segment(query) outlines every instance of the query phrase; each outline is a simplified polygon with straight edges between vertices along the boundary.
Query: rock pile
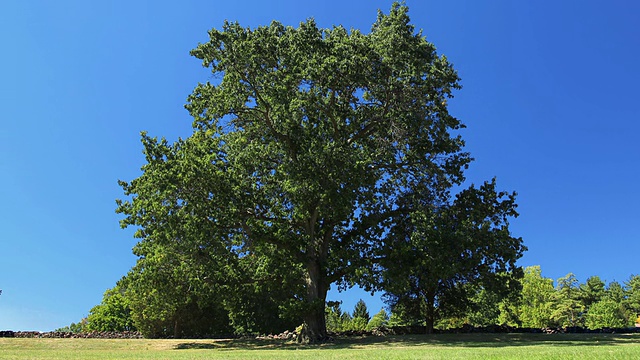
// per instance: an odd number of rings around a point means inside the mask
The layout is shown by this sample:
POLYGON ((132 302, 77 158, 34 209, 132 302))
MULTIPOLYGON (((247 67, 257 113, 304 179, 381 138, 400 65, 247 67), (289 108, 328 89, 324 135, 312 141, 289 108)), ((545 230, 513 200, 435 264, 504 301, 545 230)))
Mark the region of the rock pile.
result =
POLYGON ((288 330, 280 334, 275 335, 269 334, 271 335, 261 335, 256 337, 256 339, 274 339, 289 340, 294 339, 297 335, 297 333, 293 331, 288 331, 288 330))

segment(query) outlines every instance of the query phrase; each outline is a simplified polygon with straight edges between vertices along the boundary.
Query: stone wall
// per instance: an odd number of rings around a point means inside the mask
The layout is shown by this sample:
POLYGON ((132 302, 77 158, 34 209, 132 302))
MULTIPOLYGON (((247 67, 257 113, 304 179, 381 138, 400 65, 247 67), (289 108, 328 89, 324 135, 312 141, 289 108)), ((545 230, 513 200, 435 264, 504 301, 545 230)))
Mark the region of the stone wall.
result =
MULTIPOLYGON (((515 328, 507 326, 499 326, 494 326, 480 327, 466 326, 457 329, 441 330, 435 329, 434 334, 453 333, 546 333, 548 334, 559 333, 640 333, 640 328, 601 329, 595 330, 591 330, 579 327, 569 328, 515 328)), ((0 338, 6 337, 25 338, 84 338, 107 339, 139 339, 143 338, 142 334, 138 332, 98 332, 80 333, 62 332, 8 331, 0 331, 0 338)), ((424 334, 427 329, 423 326, 397 326, 393 327, 382 327, 374 329, 370 331, 349 331, 338 333, 329 333, 329 337, 344 336, 379 336, 413 334, 424 334)), ((295 338, 296 332, 285 331, 284 333, 276 335, 258 336, 259 339, 283 339, 288 340, 295 338)), ((237 337, 230 334, 229 338, 237 337)))
POLYGON ((0 337, 30 338, 87 338, 110 339, 138 339, 144 337, 138 332, 96 332, 82 333, 60 332, 47 332, 25 331, 0 331, 0 337))

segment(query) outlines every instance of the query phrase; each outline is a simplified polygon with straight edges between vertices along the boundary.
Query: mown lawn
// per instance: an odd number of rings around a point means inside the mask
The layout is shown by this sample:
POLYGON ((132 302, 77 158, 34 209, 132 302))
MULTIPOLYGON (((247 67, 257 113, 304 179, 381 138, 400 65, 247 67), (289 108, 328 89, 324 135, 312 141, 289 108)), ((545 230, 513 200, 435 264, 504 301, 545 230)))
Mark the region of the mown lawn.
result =
POLYGON ((446 359, 491 359, 495 358, 522 359, 640 359, 640 334, 471 334, 449 335, 438 335, 390 336, 385 337, 339 338, 330 343, 319 345, 302 345, 276 340, 116 340, 92 339, 32 339, 0 338, 0 359, 207 359, 211 358, 234 359, 446 359))

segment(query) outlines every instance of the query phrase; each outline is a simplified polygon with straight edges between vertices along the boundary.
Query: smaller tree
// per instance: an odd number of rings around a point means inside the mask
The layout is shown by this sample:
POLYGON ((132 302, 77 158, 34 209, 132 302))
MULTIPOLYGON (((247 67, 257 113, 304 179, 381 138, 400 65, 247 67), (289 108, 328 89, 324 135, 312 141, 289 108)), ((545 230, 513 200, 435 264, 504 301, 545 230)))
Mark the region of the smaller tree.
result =
POLYGON ((498 324, 510 326, 514 327, 518 327, 522 326, 522 322, 518 314, 519 312, 519 307, 521 303, 521 298, 513 299, 515 298, 507 298, 502 300, 499 304, 499 308, 500 312, 498 318, 498 324))
POLYGON ((624 310, 620 304, 610 299, 605 299, 593 304, 586 315, 586 319, 585 323, 587 327, 592 330, 606 328, 620 328, 627 327, 629 324, 624 310))
POLYGON ((380 311, 373 316, 367 325, 366 329, 371 330, 385 326, 386 326, 389 320, 389 316, 383 307, 380 311))
POLYGON ((558 326, 565 327, 575 327, 581 325, 583 312, 585 307, 580 300, 580 293, 578 283, 578 281, 573 273, 569 273, 564 277, 558 279, 557 281, 555 297, 555 302, 552 313, 552 318, 558 326))
POLYGON ((497 191, 495 179, 478 187, 472 186, 460 192, 453 198, 447 189, 429 189, 418 184, 404 195, 403 206, 409 210, 390 230, 389 241, 381 248, 382 287, 386 292, 385 299, 395 313, 398 306, 402 306, 405 314, 424 319, 427 333, 432 333, 437 320, 447 318, 458 318, 472 307, 472 290, 482 287, 503 297, 514 288, 522 274, 521 269, 515 263, 526 249, 522 244, 522 239, 511 236, 509 228, 509 218, 517 216, 515 200, 516 194, 497 191))
POLYGON ((343 331, 343 312, 340 307, 340 302, 332 301, 327 303, 325 314, 326 314, 325 319, 327 331, 335 333, 343 331))
POLYGON ((345 331, 354 329, 352 323, 353 319, 349 313, 347 312, 343 312, 340 317, 341 321, 341 331, 345 331))
MULTIPOLYGON (((145 253, 129 273, 122 281, 125 290, 125 296, 131 309, 131 317, 136 327, 145 337, 156 338, 171 337, 175 338, 188 337, 197 337, 218 334, 227 334, 231 332, 228 312, 224 310, 220 294, 224 288, 211 286, 207 282, 205 272, 193 264, 189 258, 166 246, 154 246, 151 251, 145 253)), ((150 243, 140 243, 136 247, 146 246, 150 243)))
POLYGON ((345 330, 348 331, 361 331, 365 330, 368 324, 368 323, 365 318, 359 317, 355 317, 357 318, 352 318, 345 326, 345 330))
POLYGON ((605 283, 597 276, 590 276, 584 284, 580 284, 579 289, 579 297, 582 304, 585 308, 585 311, 588 311, 589 307, 593 304, 601 300, 605 295, 605 283))
POLYGON ((478 326, 485 326, 497 324, 500 311, 499 305, 502 300, 498 294, 488 291, 484 287, 476 291, 472 299, 472 307, 473 311, 469 312, 468 317, 468 321, 471 325, 478 326))
POLYGON ((522 280, 522 303, 520 309, 520 318, 524 327, 541 328, 553 326, 552 315, 555 298, 555 292, 552 279, 542 277, 540 266, 531 266, 524 269, 524 276, 522 280))
POLYGON ((621 284, 616 281, 613 281, 608 284, 605 294, 603 298, 611 300, 619 304, 623 302, 625 299, 625 293, 624 289, 621 284))
POLYGON ((117 285, 113 289, 109 289, 105 292, 101 303, 91 309, 87 320, 86 330, 91 331, 112 331, 116 332, 127 331, 135 331, 136 327, 134 326, 130 308, 127 300, 124 295, 124 290, 117 285))
POLYGON ((343 330, 360 331, 365 330, 370 319, 370 316, 365 302, 361 298, 356 304, 353 311, 351 316, 347 319, 345 318, 343 322, 343 330))
POLYGON ((415 325, 419 324, 417 319, 420 319, 413 316, 407 316, 404 311, 403 307, 399 304, 395 305, 392 311, 387 322, 387 326, 392 327, 400 326, 415 325))
POLYGON ((87 318, 83 318, 77 323, 71 323, 70 325, 60 328, 54 330, 54 332, 65 332, 78 333, 82 333, 87 331, 87 318))
POLYGON ((635 322, 640 314, 640 275, 632 275, 629 280, 625 282, 624 290, 625 298, 623 302, 628 313, 628 316, 631 321, 635 322))
POLYGON ((366 303, 361 299, 356 303, 352 316, 354 318, 364 318, 368 323, 370 319, 370 315, 368 311, 366 303))

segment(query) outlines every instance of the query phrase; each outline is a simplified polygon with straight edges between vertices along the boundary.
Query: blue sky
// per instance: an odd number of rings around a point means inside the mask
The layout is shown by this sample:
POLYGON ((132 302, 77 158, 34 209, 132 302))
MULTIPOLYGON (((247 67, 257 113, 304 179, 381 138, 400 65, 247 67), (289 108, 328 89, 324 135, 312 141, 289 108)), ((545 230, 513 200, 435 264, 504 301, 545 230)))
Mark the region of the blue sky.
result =
MULTIPOLYGON (((3 202, 0 217, 0 329, 47 331, 79 321, 134 264, 132 231, 119 229, 120 216, 114 213, 116 199, 124 196, 116 181, 137 178, 144 161, 139 140, 141 130, 173 140, 190 134, 191 119, 182 107, 196 83, 208 81, 209 73, 187 52, 207 39, 207 29, 221 26, 225 19, 237 20, 244 26, 265 25, 275 19, 294 26, 312 16, 322 28, 338 24, 368 31, 379 9, 388 12, 391 1, 327 1, 319 2, 291 1, 245 1, 223 2, 199 1, 4 1, 0 7, 0 192, 3 202)), ((594 274, 608 281, 622 281, 639 272, 640 236, 636 228, 640 221, 640 158, 638 88, 640 83, 639 2, 630 1, 407 1, 412 21, 458 69, 463 87, 449 103, 451 112, 468 126, 462 133, 475 160, 467 174, 469 182, 479 183, 496 176, 501 189, 518 191, 520 217, 512 222, 512 233, 523 238, 529 250, 519 263, 524 266, 541 265, 544 276, 556 279, 572 271, 582 281, 594 274)), ((358 290, 341 294, 330 292, 330 300, 344 300, 343 309, 350 310, 361 296, 374 314, 382 305, 378 297, 370 297, 358 290)))

